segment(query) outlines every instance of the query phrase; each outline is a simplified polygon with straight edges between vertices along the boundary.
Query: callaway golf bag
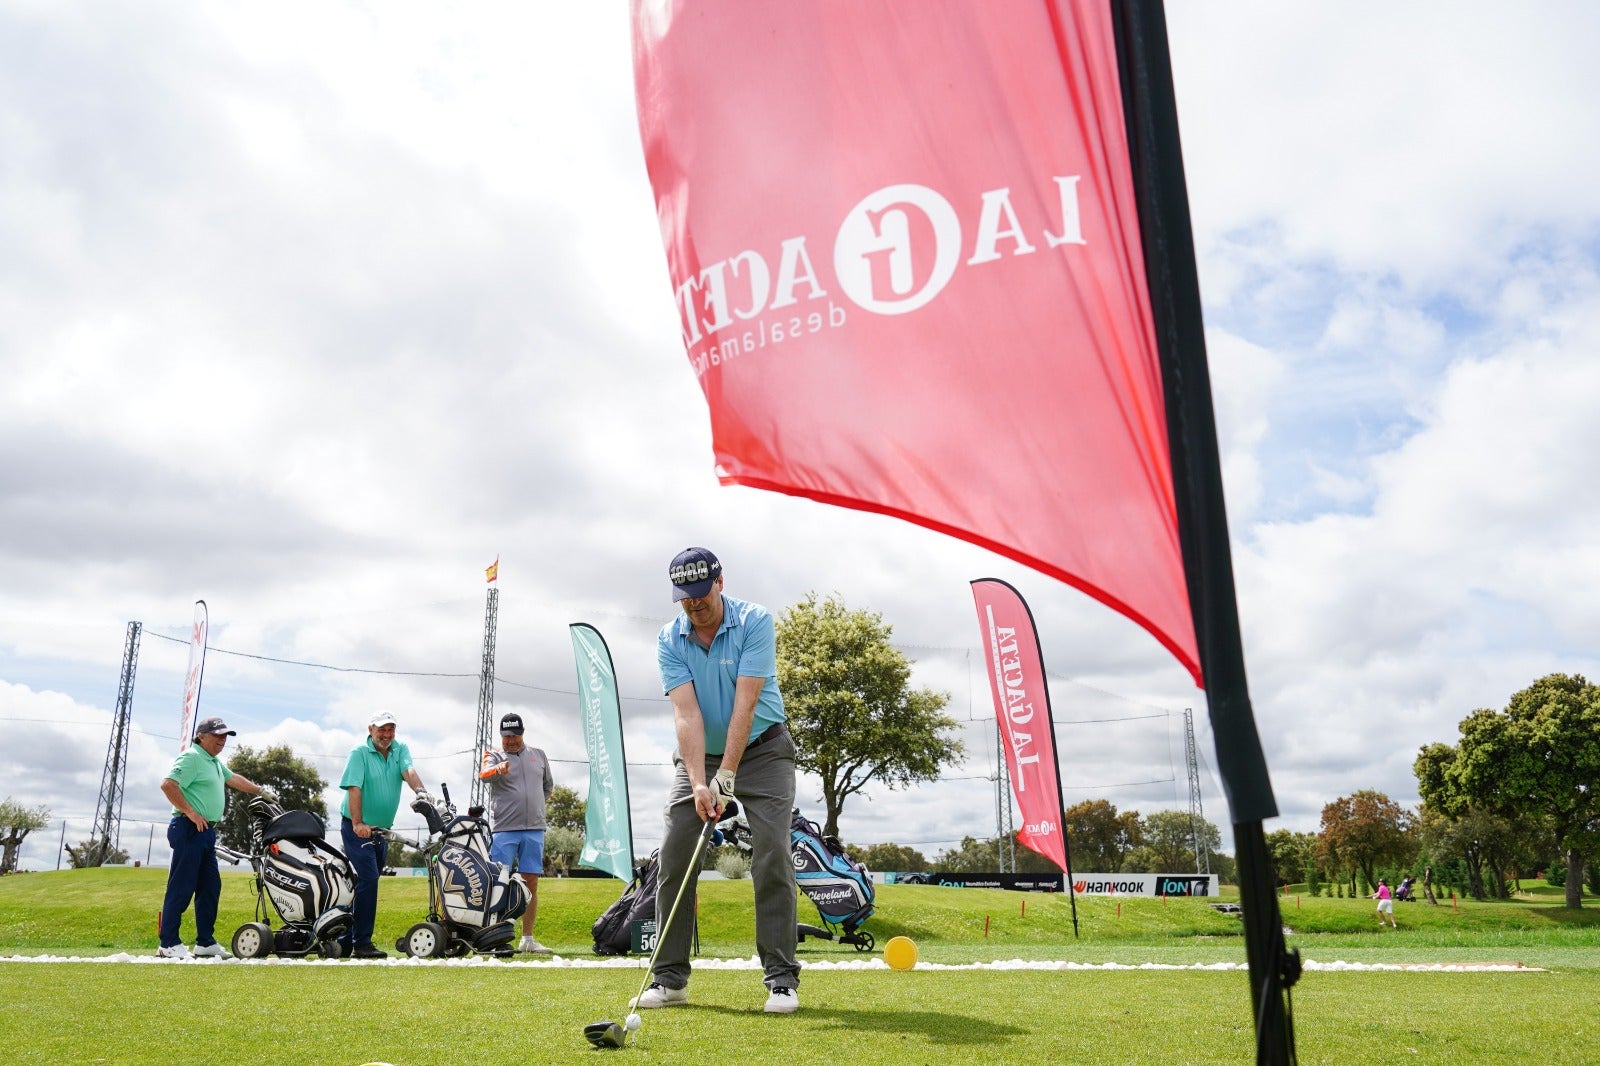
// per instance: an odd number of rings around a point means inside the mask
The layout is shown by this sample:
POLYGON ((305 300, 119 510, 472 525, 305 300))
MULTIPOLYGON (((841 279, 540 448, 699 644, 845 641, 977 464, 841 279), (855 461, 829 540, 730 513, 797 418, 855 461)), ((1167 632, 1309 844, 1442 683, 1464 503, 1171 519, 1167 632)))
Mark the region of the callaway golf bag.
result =
POLYGON ((861 924, 874 913, 875 893, 870 871, 847 855, 836 837, 823 835, 817 824, 805 819, 796 808, 791 821, 791 853, 798 887, 816 906, 825 928, 802 924, 798 927, 801 941, 809 936, 854 945, 859 952, 872 951, 875 941, 871 933, 858 931, 861 924))
POLYGON ((529 902, 526 885, 505 865, 490 859, 491 831, 479 808, 471 808, 466 816, 458 816, 449 799, 448 786, 441 786, 443 801, 422 793, 410 806, 425 819, 430 836, 421 849, 428 870, 429 916, 397 941, 397 949, 413 957, 430 958, 465 955, 468 951, 507 956, 515 933, 514 920, 524 912, 529 902))
POLYGON ((256 796, 249 804, 251 831, 248 860, 255 874, 256 920, 239 927, 232 940, 232 953, 241 960, 274 954, 299 958, 314 951, 326 958, 339 958, 344 952, 339 940, 353 922, 354 874, 343 852, 324 841, 325 827, 318 816, 303 810, 284 811, 278 804, 256 796), (275 931, 271 924, 267 900, 284 923, 275 931))

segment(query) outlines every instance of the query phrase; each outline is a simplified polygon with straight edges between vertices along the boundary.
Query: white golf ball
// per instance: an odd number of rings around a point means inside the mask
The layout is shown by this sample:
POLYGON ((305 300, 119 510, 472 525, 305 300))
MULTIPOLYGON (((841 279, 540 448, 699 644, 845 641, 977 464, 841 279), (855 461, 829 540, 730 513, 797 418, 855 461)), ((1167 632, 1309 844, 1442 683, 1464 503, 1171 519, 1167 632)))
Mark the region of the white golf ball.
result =
POLYGON ((642 1019, 638 1013, 630 1013, 625 1020, 625 1026, 626 1030, 631 1032, 639 1029, 642 1023, 642 1019))

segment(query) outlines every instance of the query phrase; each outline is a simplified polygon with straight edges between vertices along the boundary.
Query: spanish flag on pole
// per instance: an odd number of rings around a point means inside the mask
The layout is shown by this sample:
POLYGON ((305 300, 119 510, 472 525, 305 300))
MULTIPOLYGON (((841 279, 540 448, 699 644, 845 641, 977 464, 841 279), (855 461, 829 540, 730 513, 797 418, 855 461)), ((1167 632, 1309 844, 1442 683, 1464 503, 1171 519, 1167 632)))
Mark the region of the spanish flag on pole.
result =
POLYGON ((497 578, 498 566, 499 560, 497 556, 493 564, 485 569, 486 583, 494 583, 497 578))

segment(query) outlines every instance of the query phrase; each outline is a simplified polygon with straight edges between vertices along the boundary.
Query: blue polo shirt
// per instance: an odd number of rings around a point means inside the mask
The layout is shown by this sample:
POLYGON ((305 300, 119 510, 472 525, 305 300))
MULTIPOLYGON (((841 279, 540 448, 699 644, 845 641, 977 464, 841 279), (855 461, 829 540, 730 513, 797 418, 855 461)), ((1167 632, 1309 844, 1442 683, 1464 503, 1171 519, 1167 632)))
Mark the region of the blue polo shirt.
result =
POLYGON ((723 594, 724 619, 708 650, 693 639, 690 619, 681 613, 663 627, 658 636, 658 663, 664 693, 692 681, 702 716, 708 755, 720 755, 724 751, 738 677, 766 678, 755 708, 751 737, 757 736, 771 725, 787 719, 776 676, 775 624, 771 614, 762 606, 723 594))
POLYGON ((408 746, 397 739, 392 741, 388 756, 379 753, 370 734, 364 743, 351 751, 339 787, 346 790, 341 806, 341 815, 346 818, 350 817, 348 788, 360 787, 362 796, 363 822, 367 825, 386 829, 391 828, 398 810, 401 794, 402 774, 413 766, 408 746))

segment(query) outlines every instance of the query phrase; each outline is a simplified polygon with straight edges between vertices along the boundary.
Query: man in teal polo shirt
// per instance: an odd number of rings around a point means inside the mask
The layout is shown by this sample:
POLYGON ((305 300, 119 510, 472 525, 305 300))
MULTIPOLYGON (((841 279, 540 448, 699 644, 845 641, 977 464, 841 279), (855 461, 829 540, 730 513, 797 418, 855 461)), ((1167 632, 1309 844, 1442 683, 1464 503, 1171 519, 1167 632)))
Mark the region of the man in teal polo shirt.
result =
POLYGON ((386 850, 383 830, 391 829, 399 807, 402 781, 410 785, 414 793, 421 794, 424 789, 407 745, 395 739, 397 729, 395 716, 387 711, 375 714, 369 722, 369 738, 351 752, 339 784, 346 794, 341 804, 343 849, 355 873, 356 885, 353 906, 353 927, 343 941, 350 957, 374 960, 388 955, 372 943, 379 884, 386 850))
POLYGON ((238 735, 217 716, 199 721, 192 743, 181 752, 159 787, 174 807, 166 836, 173 851, 159 925, 160 946, 157 953, 162 958, 226 957, 226 951, 215 941, 214 930, 221 890, 216 854, 216 823, 223 819, 226 787, 257 796, 267 790, 232 771, 219 759, 228 737, 238 735), (196 945, 192 954, 180 940, 181 919, 192 899, 195 910, 196 945))

